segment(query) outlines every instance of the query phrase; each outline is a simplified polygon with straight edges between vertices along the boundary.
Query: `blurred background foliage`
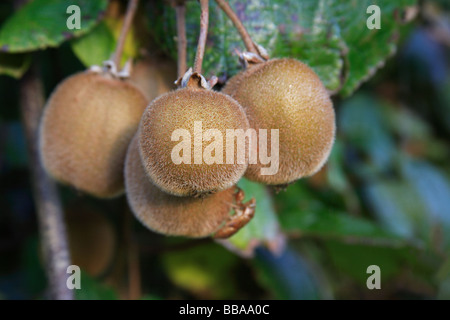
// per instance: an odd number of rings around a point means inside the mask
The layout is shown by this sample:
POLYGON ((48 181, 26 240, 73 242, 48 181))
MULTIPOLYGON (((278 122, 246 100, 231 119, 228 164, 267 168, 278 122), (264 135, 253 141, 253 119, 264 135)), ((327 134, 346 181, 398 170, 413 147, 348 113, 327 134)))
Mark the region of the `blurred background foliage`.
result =
MULTIPOLYGON (((261 299, 265 298, 288 299, 450 299, 450 64, 450 6, 447 1, 380 0, 376 1, 255 0, 246 1, 230 0, 232 5, 256 41, 265 47, 272 56, 292 56, 306 62, 315 69, 333 95, 337 119, 337 141, 327 165, 314 176, 291 185, 285 190, 275 190, 244 180, 239 183, 248 198, 256 197, 258 210, 251 223, 230 239, 216 242, 210 239, 193 240, 166 237, 152 233, 132 219, 124 197, 107 201, 97 200, 61 185, 60 192, 64 204, 73 263, 82 267, 82 289, 75 291, 78 299, 261 299), (368 30, 366 9, 372 3, 381 7, 381 30, 368 30), (367 290, 368 265, 378 265, 381 269, 381 290, 367 290)), ((18 105, 19 80, 33 60, 40 67, 47 96, 62 79, 93 64, 99 64, 110 57, 120 29, 125 1, 35 0, 17 11, 14 5, 21 1, 1 1, 0 7, 0 299, 44 299, 47 295, 47 285, 39 247, 39 238, 27 166, 27 158, 18 105), (77 3, 82 9, 82 30, 69 31, 66 27, 66 7, 77 3)), ((162 1, 142 1, 132 34, 127 41, 124 60, 136 58, 135 72, 162 79, 175 64, 175 12, 170 5, 162 1)), ((211 1, 211 25, 205 60, 205 75, 217 75, 223 81, 240 70, 234 50, 244 50, 235 30, 211 1)), ((198 3, 187 1, 188 63, 192 65, 198 31, 198 3)), ((154 92, 155 81, 140 86, 154 92)))

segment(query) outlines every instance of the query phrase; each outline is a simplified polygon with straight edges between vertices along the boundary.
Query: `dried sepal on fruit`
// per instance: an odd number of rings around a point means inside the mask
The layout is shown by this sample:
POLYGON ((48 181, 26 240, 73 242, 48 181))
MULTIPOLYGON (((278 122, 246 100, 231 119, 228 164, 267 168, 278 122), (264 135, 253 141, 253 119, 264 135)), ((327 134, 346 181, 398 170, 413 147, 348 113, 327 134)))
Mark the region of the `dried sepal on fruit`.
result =
MULTIPOLYGON (((209 89, 210 84, 200 75, 196 73, 191 73, 179 80, 182 88, 163 95, 154 100, 145 111, 140 124, 139 149, 141 157, 146 173, 157 187, 166 192, 178 196, 197 196, 221 191, 231 187, 241 178, 247 168, 247 157, 239 160, 237 147, 229 151, 226 146, 227 130, 247 130, 249 126, 246 116, 241 106, 232 98, 224 94, 209 89), (233 161, 228 162, 226 157, 233 155, 233 161), (207 133, 215 133, 206 138, 207 133), (206 160, 205 155, 210 159, 206 160)), ((245 151, 248 147, 248 141, 245 141, 245 151)))
POLYGON ((127 155, 125 169, 125 183, 128 202, 134 214, 146 227, 156 232, 168 235, 191 237, 195 238, 211 236, 223 228, 228 228, 222 234, 230 236, 245 225, 242 212, 244 211, 248 221, 253 217, 254 209, 254 200, 245 204, 242 203, 242 193, 234 186, 223 191, 201 198, 173 196, 162 191, 153 184, 146 174, 139 154, 137 134, 130 144, 127 155), (241 221, 240 225, 232 224, 235 219, 241 221), (232 232, 228 229, 234 226, 232 232))
POLYGON ((235 214, 229 217, 229 218, 222 227, 218 231, 214 233, 213 237, 216 239, 224 239, 228 238, 234 234, 242 228, 254 217, 256 204, 256 200, 253 198, 247 202, 243 204, 244 196, 245 196, 243 190, 238 190, 235 194, 235 203, 237 204, 233 205, 235 214))
MULTIPOLYGON (((257 129, 279 129, 279 164, 278 173, 271 175, 261 175, 261 168, 265 166, 259 162, 255 164, 250 164, 245 175, 250 180, 271 185, 285 185, 303 177, 309 176, 317 172, 327 160, 334 142, 335 128, 335 116, 333 106, 326 89, 314 71, 306 65, 296 59, 272 59, 262 63, 248 64, 248 68, 230 79, 222 91, 236 99, 243 107, 247 115, 251 128, 257 129)), ((268 132, 268 139, 267 146, 271 145, 271 136, 268 132)))
POLYGON ((122 193, 124 188, 123 179, 123 168, 127 147, 137 128, 143 112, 147 105, 147 100, 140 90, 126 80, 120 79, 127 74, 117 72, 109 64, 107 69, 96 68, 70 76, 57 86, 46 104, 40 126, 40 153, 45 168, 51 176, 62 183, 70 185, 77 189, 98 197, 105 198, 113 197, 122 193))

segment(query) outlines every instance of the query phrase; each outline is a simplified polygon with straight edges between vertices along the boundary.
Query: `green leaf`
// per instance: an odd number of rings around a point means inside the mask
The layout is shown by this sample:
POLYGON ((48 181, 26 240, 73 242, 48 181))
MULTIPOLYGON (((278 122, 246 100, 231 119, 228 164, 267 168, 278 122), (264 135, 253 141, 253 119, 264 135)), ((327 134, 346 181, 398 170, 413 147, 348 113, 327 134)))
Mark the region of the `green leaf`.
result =
POLYGON ((231 298, 236 291, 236 283, 229 280, 233 279, 233 266, 238 262, 237 257, 215 243, 209 244, 187 249, 182 251, 165 253, 162 257, 162 261, 166 272, 171 281, 176 285, 196 295, 201 298, 218 299, 231 298))
POLYGON ((437 299, 442 300, 449 300, 450 298, 450 278, 446 278, 441 281, 440 282, 439 287, 439 291, 437 295, 437 299))
POLYGON ((98 0, 94 1, 86 0, 34 0, 25 5, 5 22, 0 29, 0 50, 4 52, 15 53, 30 51, 51 47, 55 47, 68 39, 86 34, 95 26, 103 15, 108 3, 108 0, 98 0), (71 30, 67 28, 67 20, 71 14, 65 12, 70 5, 76 5, 80 7, 81 28, 71 30))
POLYGON ((326 175, 326 182, 332 190, 338 193, 342 198, 345 204, 345 211, 355 212, 359 206, 359 202, 357 194, 355 189, 352 185, 348 177, 345 172, 344 164, 345 152, 344 145, 339 137, 337 137, 334 144, 333 148, 325 168, 324 168, 326 175))
POLYGON ((82 271, 81 274, 81 289, 75 289, 75 296, 77 300, 118 300, 118 296, 116 292, 110 287, 100 282, 82 271))
POLYGON ((424 207, 417 194, 411 186, 401 181, 382 181, 380 180, 367 185, 365 192, 369 205, 372 209, 378 219, 385 229, 404 238, 421 238, 427 234, 430 226, 429 220, 426 216, 424 207))
POLYGON ((403 161, 402 164, 403 172, 408 181, 414 188, 426 206, 427 211, 432 219, 441 224, 450 225, 450 183, 446 180, 445 175, 441 171, 429 164, 423 161, 407 159, 403 161))
POLYGON ((102 65, 103 61, 110 59, 115 47, 115 40, 113 34, 104 21, 103 21, 94 28, 91 32, 84 36, 73 40, 71 43, 72 49, 77 57, 79 58, 84 65, 88 67, 94 65, 102 65))
POLYGON ((4 74, 12 77, 18 79, 27 71, 29 66, 30 66, 31 60, 30 56, 27 54, 16 54, 0 53, 0 75, 4 74))
MULTIPOLYGON (((122 55, 121 64, 125 63, 129 59, 137 57, 140 46, 140 40, 136 33, 137 33, 133 26, 131 26, 127 35, 124 45, 122 55)), ((120 19, 108 17, 104 20, 114 37, 115 42, 119 39, 122 28, 124 17, 120 19)))
MULTIPOLYGON (((301 59, 312 67, 330 89, 337 89, 339 85, 339 76, 343 63, 340 57, 340 49, 341 45, 338 28, 330 28, 326 22, 319 17, 324 7, 318 5, 317 1, 278 1, 274 4, 272 0, 254 0, 243 2, 236 0, 230 0, 230 4, 237 12, 255 42, 266 48, 273 57, 295 56, 301 59)), ((240 65, 234 50, 244 51, 244 47, 240 37, 232 23, 222 12, 214 1, 210 1, 210 23, 207 46, 203 63, 203 68, 205 76, 218 75, 233 75, 240 71, 240 65)), ((164 26, 156 29, 159 39, 172 55, 176 58, 176 45, 173 40, 176 31, 174 9, 165 6, 163 15, 155 18, 157 24, 164 26), (167 37, 167 31, 171 35, 167 37)), ((187 2, 187 34, 188 48, 195 48, 197 43, 199 28, 199 5, 194 2, 187 2)), ((193 64, 195 56, 195 50, 188 50, 188 64, 193 64)))
POLYGON ((405 199, 410 205, 419 201, 423 204, 422 216, 422 220, 426 220, 427 224, 419 221, 418 227, 428 226, 429 228, 423 231, 428 235, 432 227, 436 234, 439 230, 442 235, 442 245, 446 250, 450 250, 450 183, 442 172, 430 164, 423 161, 407 159, 403 158, 401 163, 402 169, 402 173, 413 190, 413 192, 409 193, 409 197, 405 199))
MULTIPOLYGON (((381 247, 368 247, 364 245, 356 244, 347 244, 335 241, 327 241, 324 244, 333 265, 337 270, 350 276, 365 287, 368 276, 367 269, 370 265, 376 265, 380 267, 381 271, 381 285, 385 287, 389 284, 389 279, 401 273, 407 274, 406 270, 423 268, 424 261, 423 252, 410 247, 399 248, 381 247)), ((426 269, 420 273, 431 275, 433 270, 426 269)))
MULTIPOLYGON (((415 4, 416 0, 401 0, 397 1, 383 0, 374 1, 364 0, 359 1, 351 0, 342 1, 326 0, 253 0, 247 1, 229 0, 231 7, 235 10, 255 42, 265 47, 271 57, 294 57, 306 63, 315 70, 328 89, 332 91, 339 91, 346 96, 352 93, 359 85, 373 74, 396 49, 396 36, 400 29, 394 15, 397 10, 415 4), (366 12, 368 5, 377 4, 381 10, 381 29, 368 30, 365 22, 369 16, 366 12)), ((214 1, 210 1, 210 25, 203 67, 205 76, 218 75, 233 75, 240 70, 235 50, 244 50, 243 44, 236 30, 228 18, 223 14, 214 1)), ((156 34, 159 41, 175 58, 176 54, 175 34, 176 30, 174 9, 166 6, 161 14, 156 10, 152 13, 152 29, 156 34)), ((187 2, 187 34, 188 48, 195 48, 199 31, 199 7, 197 2, 187 2)), ((194 60, 195 50, 188 50, 188 64, 192 64, 194 60)))
MULTIPOLYGON (((103 62, 110 59, 115 49, 117 41, 119 37, 123 21, 116 19, 107 17, 89 33, 80 38, 75 39, 71 41, 72 49, 76 55, 87 68, 93 65, 102 65, 103 62)), ((122 54, 121 64, 125 63, 128 59, 137 57, 139 45, 133 29, 131 28, 129 33, 127 36, 122 54)))
POLYGON ((400 163, 401 172, 404 179, 385 181, 381 180, 369 183, 365 189, 365 193, 369 205, 382 225, 388 230, 405 238, 416 239, 423 241, 434 248, 438 243, 444 251, 450 249, 450 216, 448 208, 450 207, 450 184, 445 178, 442 172, 423 161, 412 160, 402 156, 400 163))
POLYGON ((238 182, 238 186, 245 192, 245 196, 244 203, 252 198, 256 198, 256 205, 255 214, 252 220, 234 235, 225 241, 219 241, 222 243, 229 244, 234 248, 238 249, 242 253, 247 256, 251 256, 255 247, 261 244, 266 245, 270 248, 276 248, 281 236, 279 232, 279 227, 273 204, 272 198, 265 187, 265 186, 255 183, 243 178, 238 182))
POLYGON ((387 0, 366 0, 354 1, 348 0, 339 2, 333 1, 335 4, 331 9, 333 17, 337 17, 342 31, 342 37, 345 41, 348 52, 346 59, 348 66, 346 73, 346 80, 341 91, 342 96, 348 96, 365 81, 375 74, 376 70, 383 66, 386 59, 395 53, 397 39, 401 28, 395 18, 395 14, 402 8, 416 4, 416 0, 399 0, 395 1, 387 0), (380 25, 381 29, 375 29, 371 30, 367 28, 366 22, 370 15, 365 12, 370 5, 378 5, 380 9, 381 24, 380 25))
POLYGON ((291 299, 314 300, 320 298, 320 291, 318 282, 312 270, 300 255, 288 247, 281 254, 275 255, 264 249, 258 249, 257 253, 252 265, 256 272, 257 278, 263 287, 264 287, 275 296, 275 298, 284 300, 291 299))
POLYGON ((391 232, 385 230, 380 226, 370 220, 363 218, 351 216, 348 214, 329 207, 318 198, 315 193, 310 191, 303 183, 299 182, 291 186, 284 192, 278 194, 276 198, 279 211, 279 219, 282 230, 293 236, 308 237, 320 240, 335 240, 347 243, 358 243, 373 246, 379 246, 400 247, 409 244, 405 239, 391 232))
POLYGON ((384 120, 382 107, 378 101, 369 95, 358 93, 343 104, 339 116, 339 131, 343 134, 347 141, 369 156, 370 160, 376 168, 382 171, 389 167, 392 163, 397 150, 393 142, 393 138, 389 133, 389 129, 384 120))
POLYGON ((439 286, 438 299, 445 300, 446 300, 450 299, 450 258, 447 258, 441 265, 437 274, 437 278, 439 282, 439 286))
POLYGON ((307 236, 322 239, 334 239, 349 243, 362 243, 373 246, 390 246, 395 247, 407 244, 402 238, 397 237, 393 234, 386 231, 372 222, 365 219, 352 217, 347 214, 343 213, 325 211, 317 212, 308 212, 293 211, 280 214, 280 222, 284 230, 291 234, 296 234, 302 236, 307 236))
POLYGON ((346 177, 343 166, 344 160, 344 146, 342 142, 339 138, 336 138, 334 145, 329 158, 327 162, 327 181, 331 187, 335 190, 344 194, 349 193, 349 190, 351 187, 347 177, 346 177))

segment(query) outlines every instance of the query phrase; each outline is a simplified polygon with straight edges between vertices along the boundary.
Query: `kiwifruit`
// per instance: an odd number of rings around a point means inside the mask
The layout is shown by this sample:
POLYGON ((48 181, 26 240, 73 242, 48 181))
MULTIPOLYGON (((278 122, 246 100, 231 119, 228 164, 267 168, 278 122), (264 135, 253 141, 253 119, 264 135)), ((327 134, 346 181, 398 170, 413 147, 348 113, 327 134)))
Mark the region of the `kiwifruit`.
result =
MULTIPOLYGON (((193 89, 189 87, 173 91, 159 97, 152 102, 145 111, 140 124, 139 150, 146 173, 157 187, 168 193, 179 196, 192 196, 221 191, 231 187, 241 178, 247 167, 246 158, 238 162, 238 147, 234 148, 234 159, 233 163, 227 163, 227 153, 226 142, 226 129, 240 129, 247 130, 249 125, 245 114, 241 106, 232 98, 221 93, 205 89, 193 89), (200 120, 203 132, 209 129, 218 129, 222 136, 223 144, 220 145, 223 152, 222 163, 206 163, 203 158, 206 148, 215 141, 215 138, 202 143, 199 165, 194 160, 199 158, 194 143, 195 137, 194 124, 200 120), (174 147, 180 144, 185 139, 181 137, 180 141, 172 141, 172 133, 177 129, 184 129, 188 131, 191 137, 190 146, 191 152, 188 156, 191 163, 183 163, 175 164, 171 158, 174 147)), ((245 150, 249 142, 245 140, 245 150)), ((211 150, 212 156, 216 153, 211 150)))
POLYGON ((136 217, 147 227, 156 232, 168 235, 193 237, 195 238, 208 236, 218 230, 226 222, 233 210, 235 187, 202 198, 186 197, 180 197, 171 195, 162 191, 152 183, 146 174, 139 154, 138 143, 138 133, 130 144, 126 158, 125 169, 125 182, 127 199, 132 210, 136 217))
POLYGON ((112 78, 106 75, 88 71, 76 74, 63 81, 50 96, 44 111, 40 129, 40 151, 44 166, 50 175, 62 183, 71 185, 80 190, 98 197, 107 198, 121 194, 124 188, 123 179, 123 168, 127 147, 137 128, 142 114, 147 104, 147 99, 135 86, 125 81, 112 78))
POLYGON ((160 95, 168 92, 176 88, 174 83, 177 78, 177 68, 176 63, 166 58, 160 57, 147 57, 137 62, 133 67, 132 72, 129 80, 138 87, 144 94, 147 98, 149 102, 151 101, 160 95))
POLYGON ((77 204, 76 209, 73 205, 71 209, 66 211, 65 219, 72 263, 78 266, 92 276, 99 276, 109 267, 113 260, 116 247, 116 235, 113 227, 109 220, 100 212, 88 206, 77 204))
POLYGON ((279 185, 288 184, 300 178, 312 175, 318 171, 327 160, 334 142, 335 128, 335 114, 328 92, 314 71, 305 64, 297 60, 285 58, 286 59, 272 59, 262 63, 251 65, 245 70, 230 79, 222 91, 236 99, 243 107, 247 115, 251 127, 255 129, 267 129, 268 142, 266 146, 271 147, 270 129, 279 129, 279 164, 278 173, 271 175, 261 175, 261 168, 266 167, 259 162, 255 164, 250 163, 245 176, 250 180, 271 185, 279 185))

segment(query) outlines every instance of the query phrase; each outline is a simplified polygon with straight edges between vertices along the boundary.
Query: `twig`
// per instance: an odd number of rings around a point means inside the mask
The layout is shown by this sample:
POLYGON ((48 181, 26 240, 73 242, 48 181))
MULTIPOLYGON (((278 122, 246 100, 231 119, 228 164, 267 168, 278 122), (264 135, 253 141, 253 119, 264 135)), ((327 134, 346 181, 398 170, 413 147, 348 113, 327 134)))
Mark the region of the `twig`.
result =
POLYGON ((230 19, 233 23, 240 35, 242 39, 247 50, 248 51, 256 54, 260 54, 259 53, 254 43, 242 22, 237 15, 230 6, 228 2, 224 0, 215 0, 216 2, 223 11, 230 19))
POLYGON ((209 18, 209 4, 208 0, 200 0, 201 9, 200 26, 200 32, 195 60, 193 71, 201 74, 202 69, 202 65, 205 48, 206 44, 208 28, 209 18))
POLYGON ((186 58, 187 46, 186 32, 185 21, 185 5, 183 0, 182 2, 178 3, 175 8, 176 12, 177 28, 177 33, 178 55, 178 78, 182 77, 187 70, 186 58))
POLYGON ((120 69, 121 58, 125 42, 127 36, 133 20, 138 4, 139 0, 129 0, 126 13, 121 31, 116 47, 113 60, 117 68, 120 69))
POLYGON ((37 74, 35 65, 34 64, 21 80, 20 85, 20 102, 23 124, 27 145, 34 197, 39 226, 39 230, 46 268, 47 276, 49 282, 51 298, 61 300, 74 300, 73 291, 69 290, 66 283, 68 276, 66 272, 70 262, 67 240, 62 208, 55 183, 49 177, 46 173, 43 167, 39 156, 38 143, 38 132, 39 122, 44 104, 44 95, 41 81, 37 74))

